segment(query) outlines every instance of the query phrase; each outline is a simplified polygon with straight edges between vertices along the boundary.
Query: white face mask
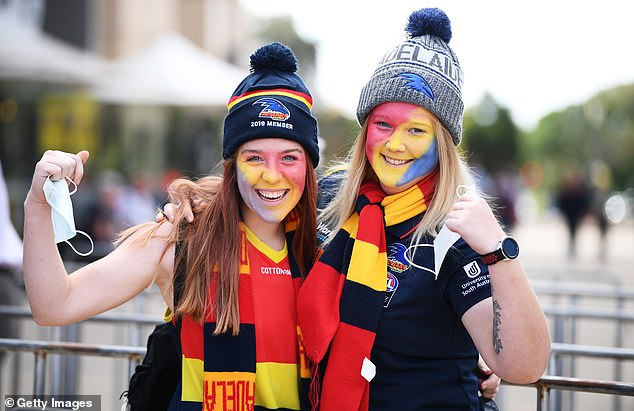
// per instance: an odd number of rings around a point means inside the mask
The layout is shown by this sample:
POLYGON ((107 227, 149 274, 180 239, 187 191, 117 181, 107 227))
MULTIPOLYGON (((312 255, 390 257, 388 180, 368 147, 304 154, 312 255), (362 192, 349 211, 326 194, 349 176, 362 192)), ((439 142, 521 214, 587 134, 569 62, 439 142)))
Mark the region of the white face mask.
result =
POLYGON ((47 201, 50 205, 52 209, 52 222, 56 244, 65 241, 71 247, 74 252, 81 256, 88 256, 94 251, 94 245, 92 239, 88 234, 75 228, 72 204, 70 196, 77 191, 77 186, 70 178, 65 178, 74 185, 73 191, 69 193, 68 185, 65 180, 52 181, 49 176, 42 187, 47 201), (78 232, 89 239, 91 246, 90 250, 85 253, 79 252, 68 240, 74 237, 78 232))

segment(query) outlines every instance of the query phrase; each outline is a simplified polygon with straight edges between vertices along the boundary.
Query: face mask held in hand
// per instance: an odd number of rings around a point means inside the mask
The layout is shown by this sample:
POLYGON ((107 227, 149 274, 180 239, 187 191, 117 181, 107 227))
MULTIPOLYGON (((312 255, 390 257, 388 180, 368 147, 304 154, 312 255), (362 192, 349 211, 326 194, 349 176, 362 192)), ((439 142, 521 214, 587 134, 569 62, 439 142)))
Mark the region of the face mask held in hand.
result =
POLYGON ((77 191, 77 186, 70 178, 65 178, 74 185, 73 191, 69 192, 68 184, 64 179, 52 181, 49 176, 44 184, 43 189, 46 199, 52 209, 52 222, 54 233, 56 243, 66 242, 77 255, 84 256, 89 256, 94 250, 94 245, 90 236, 86 233, 75 228, 72 204, 70 196, 77 191), (74 237, 78 233, 87 237, 91 245, 90 251, 83 253, 77 250, 68 240, 74 237))

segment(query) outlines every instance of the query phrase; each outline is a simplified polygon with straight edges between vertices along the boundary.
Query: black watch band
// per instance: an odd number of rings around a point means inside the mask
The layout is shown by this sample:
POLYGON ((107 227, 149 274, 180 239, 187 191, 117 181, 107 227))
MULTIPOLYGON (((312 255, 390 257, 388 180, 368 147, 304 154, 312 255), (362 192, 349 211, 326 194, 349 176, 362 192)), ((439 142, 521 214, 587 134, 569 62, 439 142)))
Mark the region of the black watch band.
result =
POLYGON ((519 246, 516 240, 511 237, 506 237, 500 241, 497 249, 493 252, 481 255, 482 262, 487 265, 492 265, 500 261, 517 258, 519 254, 519 246))

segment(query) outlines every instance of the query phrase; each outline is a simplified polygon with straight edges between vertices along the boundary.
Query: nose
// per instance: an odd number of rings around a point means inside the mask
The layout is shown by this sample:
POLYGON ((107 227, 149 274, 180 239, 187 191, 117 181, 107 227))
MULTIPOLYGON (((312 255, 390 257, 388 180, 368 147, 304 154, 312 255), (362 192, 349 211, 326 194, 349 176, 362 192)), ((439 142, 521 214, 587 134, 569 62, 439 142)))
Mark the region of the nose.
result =
POLYGON ((386 144, 386 148, 391 151, 403 151, 405 150, 405 146, 402 141, 402 139, 399 132, 395 131, 387 140, 386 144))
POLYGON ((268 166, 264 168, 262 175, 262 179, 266 182, 270 184, 276 183, 280 181, 281 177, 281 173, 280 172, 275 165, 271 165, 273 166, 268 166))

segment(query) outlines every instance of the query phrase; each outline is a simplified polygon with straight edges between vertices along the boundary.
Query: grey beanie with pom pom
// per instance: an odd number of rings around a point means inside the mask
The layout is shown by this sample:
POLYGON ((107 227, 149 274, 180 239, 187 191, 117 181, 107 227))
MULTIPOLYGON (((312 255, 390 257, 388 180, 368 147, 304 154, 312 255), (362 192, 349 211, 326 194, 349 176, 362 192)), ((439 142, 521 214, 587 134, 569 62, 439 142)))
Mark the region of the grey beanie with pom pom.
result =
POLYGON ((461 95, 463 80, 463 74, 460 68, 458 58, 448 44, 452 36, 450 20, 442 10, 435 8, 426 8, 414 12, 410 15, 406 30, 409 38, 402 44, 388 51, 381 60, 370 80, 362 90, 357 110, 357 117, 360 124, 364 123, 371 110, 378 105, 387 102, 403 102, 410 103, 423 107, 435 115, 449 131, 455 145, 459 145, 462 137, 462 122, 464 107, 461 95))

